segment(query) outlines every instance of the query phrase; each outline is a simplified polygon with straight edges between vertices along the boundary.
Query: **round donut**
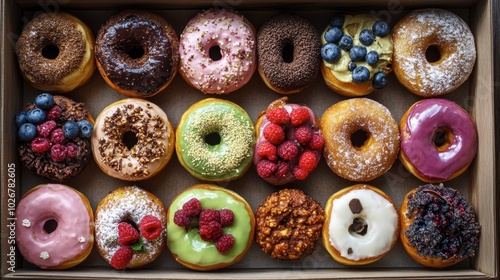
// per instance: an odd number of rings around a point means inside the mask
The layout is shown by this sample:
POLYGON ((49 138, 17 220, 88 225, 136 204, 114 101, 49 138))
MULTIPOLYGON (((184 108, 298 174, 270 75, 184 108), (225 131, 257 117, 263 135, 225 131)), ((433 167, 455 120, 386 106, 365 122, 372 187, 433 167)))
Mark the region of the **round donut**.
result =
POLYGON ((21 72, 24 78, 34 87, 39 90, 57 93, 67 93, 81 86, 87 82, 95 71, 94 54, 94 36, 88 26, 75 16, 62 12, 55 13, 42 13, 27 24, 23 30, 16 44, 16 51, 21 72))
POLYGON ((157 258, 163 250, 166 244, 166 215, 167 211, 161 200, 150 192, 135 186, 125 186, 117 189, 111 192, 99 202, 95 211, 95 238, 98 252, 104 260, 111 264, 115 269, 136 268, 148 264, 157 258))
POLYGON ((244 109, 232 102, 215 98, 206 98, 191 105, 182 115, 176 130, 176 140, 175 144, 177 156, 182 166, 193 176, 202 181, 220 182, 233 180, 243 175, 252 164, 253 151, 255 143, 255 136, 253 130, 253 122, 244 109))
POLYGON ((25 167, 37 175, 58 181, 66 180, 80 174, 88 165, 92 157, 91 152, 91 137, 94 120, 85 106, 66 97, 42 93, 36 97, 35 102, 27 104, 22 111, 15 115, 18 140, 18 150, 21 161, 25 167), (66 130, 69 125, 74 129, 70 133, 66 130))
POLYGON ((389 25, 384 21, 371 14, 364 13, 352 15, 338 15, 333 17, 330 22, 321 35, 322 46, 321 51, 322 60, 321 71, 326 84, 330 89, 342 95, 350 97, 357 97, 367 95, 375 90, 384 88, 387 84, 387 75, 392 71, 391 67, 393 50, 393 45, 389 25))
POLYGON ((467 80, 473 69, 476 58, 476 51, 474 37, 467 24, 460 18, 451 12, 439 9, 425 9, 412 11, 397 23, 392 32, 394 43, 393 70, 400 83, 413 93, 425 97, 437 96, 449 93, 457 88, 467 80), (433 49, 439 53, 437 58, 428 59, 426 55, 429 49, 433 49))
POLYGON ((324 142, 318 123, 319 121, 314 113, 309 107, 299 104, 287 104, 288 97, 283 97, 271 103, 265 111, 260 113, 255 125, 255 129, 257 140, 253 161, 259 176, 269 183, 278 186, 298 180, 305 180, 316 167, 321 158, 324 142))
POLYGON ((362 184, 359 184, 343 189, 332 195, 328 200, 325 207, 326 216, 322 234, 323 244, 332 257, 338 262, 345 265, 363 265, 375 262, 387 254, 393 247, 398 239, 400 230, 399 219, 399 213, 392 201, 386 194, 379 189, 369 185, 362 184))
POLYGON ((241 196, 230 190, 212 184, 195 184, 176 196, 168 209, 167 244, 175 260, 188 268, 202 271, 215 270, 227 267, 241 260, 253 243, 255 220, 251 207, 241 196))
POLYGON ((320 238, 324 221, 324 211, 320 204, 312 197, 297 189, 283 189, 269 195, 260 206, 256 210, 256 243, 261 246, 262 251, 270 255, 271 258, 282 260, 296 260, 301 259, 311 254, 316 248, 317 240, 320 238))
POLYGON ((336 103, 326 110, 320 120, 320 126, 325 142, 324 156, 328 165, 336 174, 345 179, 358 182, 364 182, 372 180, 382 175, 389 170, 396 159, 398 154, 400 139, 398 125, 387 108, 378 102, 364 98, 353 98, 336 103))
POLYGON ((427 267, 444 268, 462 261, 468 257, 473 257, 477 253, 481 231, 481 226, 476 219, 475 212, 460 192, 454 189, 446 187, 442 184, 436 185, 428 184, 412 190, 406 195, 400 209, 401 225, 402 229, 400 235, 403 246, 410 256, 417 262, 427 267))
POLYGON ((240 88, 250 80, 256 68, 256 41, 253 26, 241 15, 235 12, 219 9, 209 9, 197 15, 189 21, 180 36, 180 65, 179 72, 187 83, 206 94, 227 94, 240 88))
POLYGON ((82 193, 68 186, 56 184, 43 184, 35 187, 27 192, 20 201, 16 209, 16 245, 25 260, 43 269, 62 270, 75 266, 84 261, 91 252, 94 242, 94 223, 93 212, 88 200, 82 193))
POLYGON ((275 15, 262 26, 257 35, 257 44, 258 70, 261 77, 267 86, 271 89, 282 94, 288 94, 295 93, 300 91, 314 82, 319 73, 320 55, 321 44, 318 32, 314 26, 302 17, 295 14, 287 13, 280 13, 275 15))
POLYGON ((99 115, 96 120, 95 127, 92 137, 92 143, 94 159, 100 168, 108 175, 121 180, 134 181, 147 179, 152 177, 162 170, 170 160, 173 154, 175 139, 174 129, 165 112, 154 103, 140 99, 132 98, 127 98, 115 102, 107 106, 99 115))
POLYGON ((158 93, 167 87, 176 75, 179 62, 179 42, 177 34, 172 26, 161 16, 151 12, 139 10, 125 10, 116 13, 109 17, 99 30, 96 39, 95 55, 97 67, 102 77, 110 87, 122 94, 132 97, 148 98, 158 93))
POLYGON ((419 101, 412 105, 404 115, 399 125, 401 140, 400 159, 404 166, 415 176, 424 182, 433 183, 442 182, 453 179, 463 173, 473 161, 478 149, 478 138, 475 125, 470 116, 464 109, 452 101, 439 98, 433 98, 419 101))

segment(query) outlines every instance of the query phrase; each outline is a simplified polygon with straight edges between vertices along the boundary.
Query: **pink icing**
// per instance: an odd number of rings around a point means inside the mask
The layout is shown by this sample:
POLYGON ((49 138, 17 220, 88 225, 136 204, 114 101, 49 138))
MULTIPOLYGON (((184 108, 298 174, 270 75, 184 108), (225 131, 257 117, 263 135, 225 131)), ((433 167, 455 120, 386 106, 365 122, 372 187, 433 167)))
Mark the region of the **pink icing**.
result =
POLYGON ((228 93, 238 89, 249 81, 256 67, 255 47, 256 42, 252 27, 244 21, 243 16, 224 10, 211 9, 197 15, 189 21, 180 37, 180 70, 193 86, 205 93, 228 93), (219 46, 222 59, 214 61, 209 56, 210 47, 219 46))
POLYGON ((477 134, 475 126, 468 113, 459 106, 450 100, 434 98, 420 101, 411 108, 406 121, 406 132, 409 137, 401 142, 401 149, 414 167, 424 176, 433 179, 442 180, 446 180, 451 177, 454 173, 461 169, 471 162, 477 151, 477 134), (448 148, 444 151, 440 152, 433 143, 435 134, 438 129, 449 129, 454 136, 448 148))
POLYGON ((28 194, 20 201, 16 211, 16 243, 23 257, 29 262, 34 264, 43 269, 50 268, 72 259, 86 251, 93 243, 93 233, 90 228, 91 218, 87 209, 81 197, 72 189, 66 186, 57 184, 47 184, 28 194), (44 230, 45 222, 52 219, 57 220, 57 228, 49 234, 44 230))

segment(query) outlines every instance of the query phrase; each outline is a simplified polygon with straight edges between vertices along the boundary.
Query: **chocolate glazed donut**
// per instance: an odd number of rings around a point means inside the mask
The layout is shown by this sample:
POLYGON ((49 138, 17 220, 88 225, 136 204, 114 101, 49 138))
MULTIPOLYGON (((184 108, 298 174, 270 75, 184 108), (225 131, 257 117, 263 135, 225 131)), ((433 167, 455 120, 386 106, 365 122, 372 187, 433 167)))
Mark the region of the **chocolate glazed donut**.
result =
POLYGON ((96 40, 96 60, 99 71, 109 86, 123 94, 134 97, 150 97, 165 89, 176 74, 179 61, 179 46, 178 37, 174 29, 165 19, 158 15, 147 11, 125 10, 112 15, 99 30, 96 40))

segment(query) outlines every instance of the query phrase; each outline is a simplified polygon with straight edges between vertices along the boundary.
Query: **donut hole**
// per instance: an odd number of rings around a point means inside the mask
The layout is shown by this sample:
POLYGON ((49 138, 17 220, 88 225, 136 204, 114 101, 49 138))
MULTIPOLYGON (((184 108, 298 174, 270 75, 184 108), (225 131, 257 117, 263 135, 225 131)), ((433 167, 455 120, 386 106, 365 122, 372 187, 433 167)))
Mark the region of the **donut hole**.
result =
POLYGON ((293 42, 286 42, 283 47, 282 52, 282 56, 283 60, 285 63, 289 63, 293 62, 294 58, 294 47, 292 43, 293 42))
POLYGON ((127 131, 123 134, 123 138, 122 140, 125 145, 129 150, 137 144, 138 140, 138 139, 135 133, 131 131, 127 131))
POLYGON ((445 150, 445 149, 451 144, 453 135, 452 137, 451 131, 445 128, 439 128, 434 132, 433 141, 433 142, 436 148, 441 151, 445 150))
POLYGON ((136 223, 129 219, 127 219, 123 222, 130 224, 133 228, 139 232, 140 231, 138 225, 136 223))
POLYGON ((138 59, 144 56, 145 52, 144 48, 139 46, 135 46, 131 48, 127 51, 128 56, 133 59, 138 59))
POLYGON ((441 53, 439 47, 434 45, 431 45, 426 49, 425 54, 426 59, 429 63, 433 63, 439 61, 441 58, 441 53))
POLYGON ((54 219, 50 219, 44 222, 43 229, 46 234, 50 234, 56 230, 58 225, 58 222, 54 219))
POLYGON ((368 229, 368 225, 364 219, 362 218, 356 217, 358 218, 354 218, 352 224, 350 225, 348 230, 351 235, 354 236, 363 236, 367 233, 368 229))
POLYGON ((221 141, 221 137, 219 133, 217 132, 213 132, 207 135, 206 135, 204 139, 206 144, 213 146, 219 145, 221 141))
POLYGON ((42 56, 47 59, 55 59, 58 57, 59 53, 59 49, 57 46, 50 44, 42 48, 42 56))
POLYGON ((351 143, 355 148, 359 148, 363 147, 366 143, 370 136, 370 133, 362 129, 358 129, 351 134, 350 139, 351 143))
POLYGON ((209 52, 209 56, 213 61, 217 61, 221 59, 222 59, 222 55, 220 47, 221 46, 215 45, 211 47, 210 46, 209 52))

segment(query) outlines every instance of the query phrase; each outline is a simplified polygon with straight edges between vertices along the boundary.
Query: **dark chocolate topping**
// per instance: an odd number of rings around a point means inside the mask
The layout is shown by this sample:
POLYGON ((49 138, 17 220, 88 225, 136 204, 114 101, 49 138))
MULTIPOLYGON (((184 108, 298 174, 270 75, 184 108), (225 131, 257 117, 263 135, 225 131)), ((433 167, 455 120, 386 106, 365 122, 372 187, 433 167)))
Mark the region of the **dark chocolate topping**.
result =
POLYGON ((352 213, 355 214, 360 214, 363 209, 363 208, 359 199, 352 199, 349 203, 349 207, 352 213))
POLYGON ((274 87, 285 91, 304 88, 314 81, 319 73, 321 59, 320 55, 321 43, 320 36, 316 29, 307 21, 298 15, 286 13, 279 13, 266 22, 259 31, 257 41, 258 63, 268 82, 274 87), (292 46, 294 55, 292 62, 286 63, 283 57, 283 49, 292 46))
POLYGON ((146 96, 152 95, 172 79, 176 71, 179 59, 177 35, 168 22, 158 15, 143 11, 122 11, 110 17, 101 28, 96 39, 95 55, 109 80, 119 87, 146 96), (138 50, 137 58, 132 54, 133 50, 138 50))

